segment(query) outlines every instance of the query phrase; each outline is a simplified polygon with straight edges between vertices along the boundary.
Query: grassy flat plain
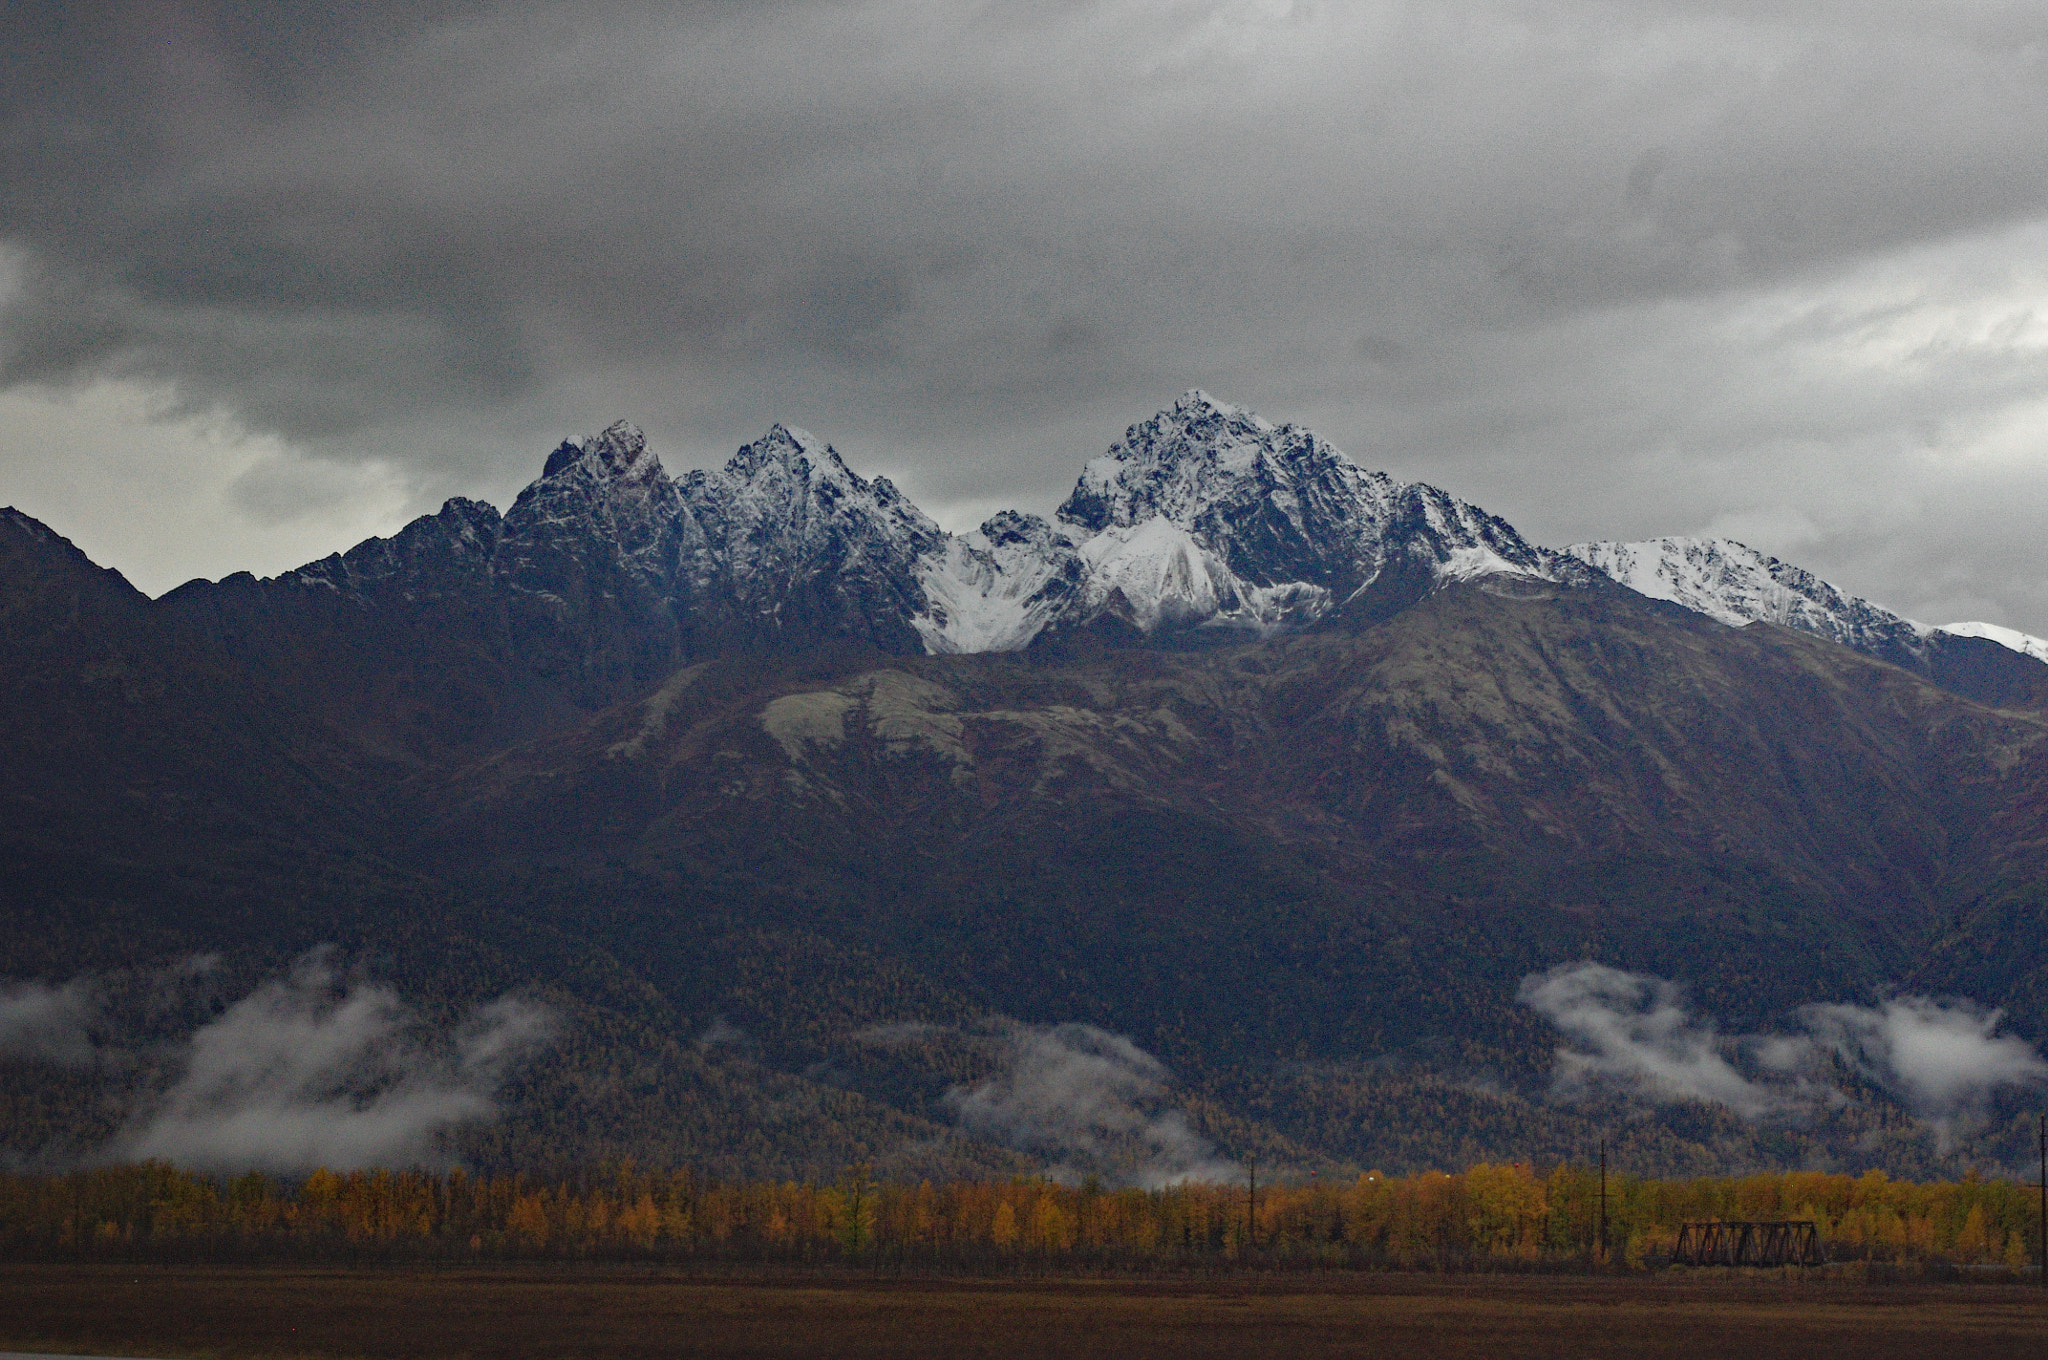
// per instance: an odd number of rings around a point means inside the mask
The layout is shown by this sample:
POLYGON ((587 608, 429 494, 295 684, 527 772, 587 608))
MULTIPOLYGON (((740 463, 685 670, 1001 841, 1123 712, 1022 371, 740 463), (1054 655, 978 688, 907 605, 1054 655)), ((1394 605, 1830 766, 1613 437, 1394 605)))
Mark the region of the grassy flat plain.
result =
POLYGON ((2048 1295, 2028 1287, 1955 1285, 1871 1285, 1809 1280, 1377 1275, 1309 1279, 960 1281, 839 1279, 710 1280, 663 1272, 527 1270, 402 1271, 33 1265, 0 1267, 0 1350, 142 1356, 265 1357, 799 1357, 1243 1357, 1277 1355, 1480 1357, 1853 1357, 2038 1356, 2048 1350, 2048 1295))

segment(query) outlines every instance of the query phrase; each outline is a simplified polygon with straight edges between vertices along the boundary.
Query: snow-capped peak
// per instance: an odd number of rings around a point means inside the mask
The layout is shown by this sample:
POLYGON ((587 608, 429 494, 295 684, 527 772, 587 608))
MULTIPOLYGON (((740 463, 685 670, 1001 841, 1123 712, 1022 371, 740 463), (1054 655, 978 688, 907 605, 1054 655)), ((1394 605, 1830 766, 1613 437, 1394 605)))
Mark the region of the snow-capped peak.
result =
POLYGON ((762 438, 739 449, 722 469, 729 477, 756 482, 766 476, 787 475, 806 482, 821 480, 849 490, 866 486, 846 465, 836 450, 803 428, 776 423, 762 438))
POLYGON ((916 626, 935 651, 1023 645, 1042 628, 1110 611, 1141 630, 1193 627, 1244 629, 1261 635, 1314 623, 1343 605, 1385 595, 1378 607, 1395 608, 1442 582, 1505 573, 1557 579, 1556 557, 1525 542, 1510 526, 1433 487, 1401 484, 1383 473, 1366 470, 1305 427, 1272 423, 1195 388, 1153 417, 1130 427, 1103 457, 1089 461, 1059 513, 1063 536, 1038 535, 1029 551, 996 552, 989 531, 928 562, 924 588, 933 612, 916 626), (1045 581, 1069 582, 1077 567, 1082 577, 1057 610, 1039 590, 1045 581))
POLYGON ((910 621, 924 606, 917 587, 917 561, 940 546, 946 535, 883 477, 868 481, 852 472, 833 448, 799 427, 776 424, 760 439, 743 447, 719 470, 691 473, 681 484, 684 510, 696 528, 687 551, 696 590, 716 594, 774 631, 783 627, 785 610, 797 596, 828 614, 833 630, 852 635, 873 630, 912 641, 915 635, 910 621))
POLYGON ((922 552, 940 535, 936 526, 885 478, 863 479, 848 467, 836 450, 801 428, 777 423, 759 440, 744 446, 717 472, 692 474, 686 481, 686 496, 716 517, 747 526, 755 538, 772 539, 783 532, 809 533, 809 527, 835 522, 874 521, 884 526, 882 534, 906 537, 906 546, 922 552))
POLYGON ((1279 428, 1246 409, 1219 402, 1195 388, 1154 417, 1134 425, 1106 453, 1086 464, 1072 494, 1057 512, 1057 519, 1093 533, 1115 526, 1132 527, 1160 514, 1186 528, 1195 528, 1207 511, 1222 504, 1263 500, 1269 492, 1335 464, 1369 478, 1338 451, 1306 430, 1290 425, 1279 428))
POLYGON ((1275 424, 1194 388, 1088 463, 1055 523, 1019 513, 997 514, 973 534, 948 535, 884 477, 860 478, 831 446, 796 425, 776 424, 720 466, 670 480, 639 429, 623 421, 558 446, 499 526, 465 513, 447 514, 434 539, 496 581, 522 627, 559 654, 550 664, 598 694, 619 657, 645 649, 649 666, 730 639, 862 638, 888 649, 972 652, 1021 648, 1043 633, 1110 616, 1140 631, 1224 628, 1262 635, 1310 625, 1342 608, 1368 619, 1402 608, 1443 583, 1502 573, 1558 577, 1556 558, 1530 546, 1508 525, 1441 491, 1364 469, 1305 427, 1275 424), (586 628, 623 626, 631 617, 655 632, 581 659, 586 628))
POLYGON ((1214 415, 1227 419, 1248 422, 1257 429, 1271 431, 1274 427, 1261 416, 1247 408, 1218 400, 1202 388, 1190 388, 1177 398, 1168 411, 1192 420, 1214 415))

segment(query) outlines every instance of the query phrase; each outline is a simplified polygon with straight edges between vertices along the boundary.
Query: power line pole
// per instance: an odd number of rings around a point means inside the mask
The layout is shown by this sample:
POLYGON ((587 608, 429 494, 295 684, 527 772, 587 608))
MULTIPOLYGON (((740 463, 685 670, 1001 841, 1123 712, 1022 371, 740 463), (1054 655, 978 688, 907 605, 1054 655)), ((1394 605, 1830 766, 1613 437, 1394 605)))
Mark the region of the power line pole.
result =
POLYGON ((1598 1259, 1604 1265, 1608 1252, 1608 1213, 1606 1140, 1602 1137, 1599 1148, 1599 1244, 1598 1259))
POLYGON ((2040 1117, 2040 1220, 2038 1225, 2040 1254, 2039 1283, 2041 1287, 2048 1288, 2048 1112, 2044 1112, 2040 1117))
POLYGON ((1249 1155, 1248 1165, 1247 1252, 1256 1247, 1256 1153, 1249 1155))

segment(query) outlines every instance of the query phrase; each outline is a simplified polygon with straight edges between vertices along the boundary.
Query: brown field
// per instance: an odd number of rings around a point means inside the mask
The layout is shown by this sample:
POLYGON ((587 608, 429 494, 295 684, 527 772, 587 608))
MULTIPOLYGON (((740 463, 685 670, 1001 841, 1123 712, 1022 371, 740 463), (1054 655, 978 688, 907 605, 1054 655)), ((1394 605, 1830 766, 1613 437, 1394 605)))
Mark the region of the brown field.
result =
POLYGON ((260 1357, 858 1357, 1247 1357, 1251 1356, 1638 1357, 1994 1357, 2048 1354, 2048 1296, 2038 1289, 1983 1285, 1874 1285, 1822 1280, 1379 1275, 1310 1278, 1248 1277, 1202 1281, 934 1281, 847 1279, 711 1280, 658 1271, 529 1269, 435 1271, 111 1266, 0 1265, 0 1350, 143 1356, 260 1357))

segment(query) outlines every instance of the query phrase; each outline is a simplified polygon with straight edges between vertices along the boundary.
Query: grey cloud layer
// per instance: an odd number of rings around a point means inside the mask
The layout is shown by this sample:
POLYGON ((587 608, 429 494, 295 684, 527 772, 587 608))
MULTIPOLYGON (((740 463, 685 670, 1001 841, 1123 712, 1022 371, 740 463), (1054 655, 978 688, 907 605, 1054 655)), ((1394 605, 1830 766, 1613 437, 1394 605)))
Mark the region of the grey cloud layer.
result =
MULTIPOLYGON (((1913 612, 1918 580, 1968 535, 1970 572, 1924 598, 1983 603, 2048 632, 2045 564, 1997 543, 2007 480, 2038 504, 2038 473, 1949 465, 2045 391, 2033 342, 1997 330, 1860 365, 1872 328, 1972 297, 1987 316, 2038 295, 2025 232, 2048 212, 2048 21, 2032 6, 1461 3, 1438 5, 1151 0, 1097 5, 733 4, 351 9, 351 22, 235 5, 116 7, 90 32, 56 9, 16 11, 6 138, 20 169, 0 192, 0 232, 19 256, 0 332, 0 378, 58 384, 104 374, 171 383, 194 409, 222 406, 316 460, 391 459, 421 494, 511 490, 550 435, 631 415, 682 463, 718 456, 775 418, 802 421, 943 511, 1010 500, 1041 507, 1122 427, 1190 384, 1318 428, 1366 461, 1446 483, 1551 540, 1699 529, 1729 514, 1858 591, 1913 612), (1808 470, 1894 484, 1885 504, 1838 510, 1808 470), (1907 272, 1889 289, 1861 274, 1898 259, 1907 272)), ((335 481, 272 468, 237 490, 249 515, 285 515, 335 481)))

